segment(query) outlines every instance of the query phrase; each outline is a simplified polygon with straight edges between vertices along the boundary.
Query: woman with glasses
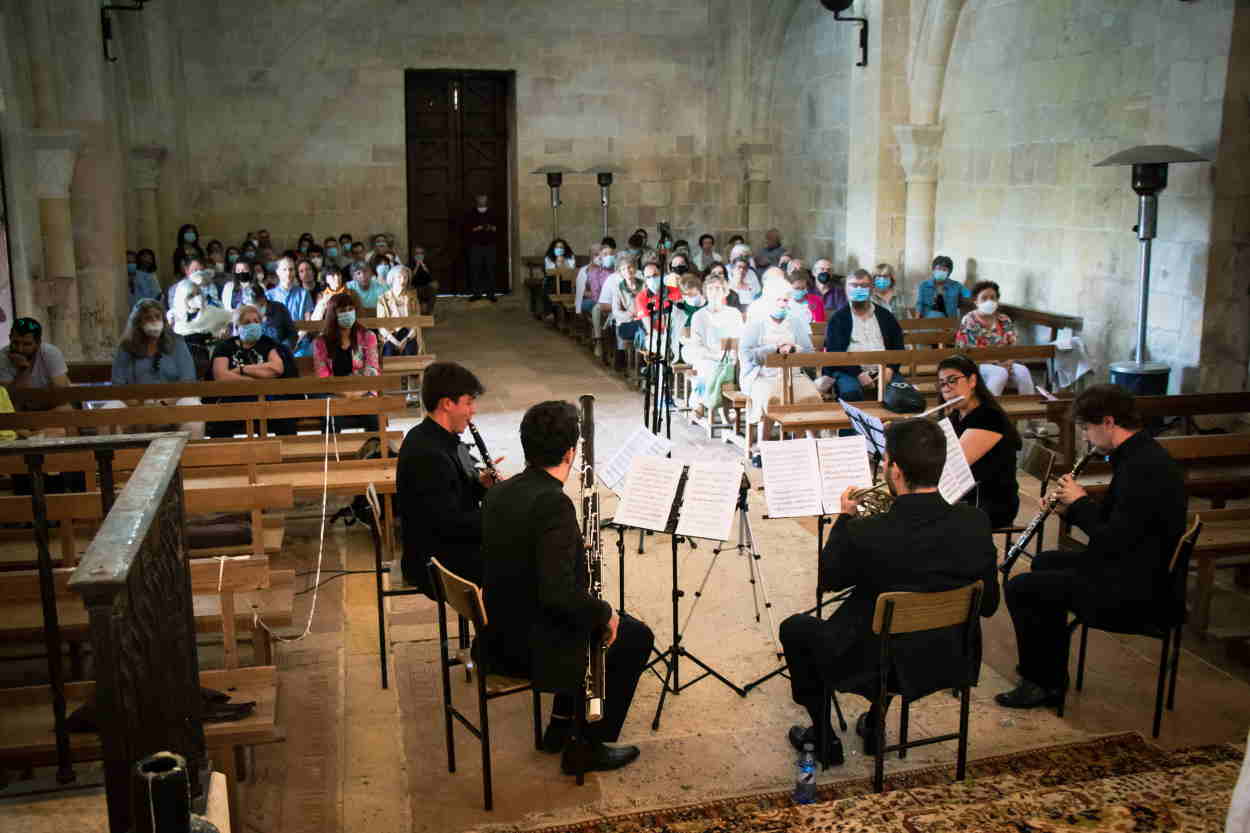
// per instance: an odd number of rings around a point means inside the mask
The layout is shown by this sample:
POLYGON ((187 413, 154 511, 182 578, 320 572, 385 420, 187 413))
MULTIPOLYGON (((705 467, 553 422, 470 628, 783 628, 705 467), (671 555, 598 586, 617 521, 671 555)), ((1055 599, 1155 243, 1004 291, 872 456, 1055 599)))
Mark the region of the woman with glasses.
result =
POLYGON ((1012 422, 988 388, 975 363, 966 356, 958 355, 943 359, 938 366, 938 390, 943 402, 963 397, 952 409, 951 421, 978 486, 963 499, 985 510, 994 529, 1013 525, 1019 506, 1016 459, 1023 442, 1012 422))

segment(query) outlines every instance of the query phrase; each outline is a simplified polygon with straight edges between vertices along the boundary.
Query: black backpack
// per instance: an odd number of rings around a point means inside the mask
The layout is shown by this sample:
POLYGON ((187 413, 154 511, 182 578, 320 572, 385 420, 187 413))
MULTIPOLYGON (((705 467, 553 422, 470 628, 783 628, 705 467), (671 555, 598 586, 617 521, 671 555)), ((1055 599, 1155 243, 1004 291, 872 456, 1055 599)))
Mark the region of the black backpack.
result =
POLYGON ((888 410, 895 413, 919 413, 925 410, 925 401, 923 396, 912 384, 901 378, 896 378, 885 388, 883 405, 888 410))

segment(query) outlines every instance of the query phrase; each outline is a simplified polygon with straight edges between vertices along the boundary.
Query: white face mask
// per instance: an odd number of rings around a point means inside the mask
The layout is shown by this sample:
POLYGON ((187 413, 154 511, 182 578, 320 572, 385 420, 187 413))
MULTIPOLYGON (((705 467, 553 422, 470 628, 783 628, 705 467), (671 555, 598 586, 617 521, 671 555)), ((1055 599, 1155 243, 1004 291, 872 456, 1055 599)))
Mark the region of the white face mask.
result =
POLYGON ((483 214, 487 212, 487 207, 485 206, 477 206, 476 210, 477 210, 478 213, 483 214))
POLYGON ((157 321, 147 322, 142 325, 143 332, 150 338, 157 338, 162 334, 164 327, 164 321, 157 321))
POLYGON ((986 300, 978 303, 977 307, 978 311, 981 315, 989 316, 995 314, 998 307, 998 302, 994 300, 986 300))

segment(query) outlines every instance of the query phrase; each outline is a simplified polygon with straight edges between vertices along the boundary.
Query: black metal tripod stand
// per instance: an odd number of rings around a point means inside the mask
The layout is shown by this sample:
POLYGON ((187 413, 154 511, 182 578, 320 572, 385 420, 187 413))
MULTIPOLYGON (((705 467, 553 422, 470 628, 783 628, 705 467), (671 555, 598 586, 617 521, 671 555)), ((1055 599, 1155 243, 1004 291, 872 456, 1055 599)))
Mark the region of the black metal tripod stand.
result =
MULTIPOLYGON (((671 316, 673 304, 666 295, 657 295, 656 299, 648 305, 649 317, 649 328, 647 342, 647 370, 644 388, 644 423, 657 437, 663 430, 666 438, 671 439, 672 401, 672 376, 669 358, 672 337, 671 316)), ((662 287, 666 294, 668 289, 662 287)))

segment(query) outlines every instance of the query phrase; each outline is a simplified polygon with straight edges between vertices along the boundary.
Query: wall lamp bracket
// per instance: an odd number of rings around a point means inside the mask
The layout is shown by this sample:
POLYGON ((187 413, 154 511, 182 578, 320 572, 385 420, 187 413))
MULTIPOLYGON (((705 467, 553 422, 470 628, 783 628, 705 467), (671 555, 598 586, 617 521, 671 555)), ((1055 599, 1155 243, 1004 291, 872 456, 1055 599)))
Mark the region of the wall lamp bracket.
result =
POLYGON ((855 66, 860 67, 866 67, 868 63, 868 45, 869 19, 862 17, 845 17, 841 15, 853 5, 853 0, 820 0, 821 4, 828 10, 834 13, 834 19, 839 22, 860 23, 859 35, 860 59, 855 66))
POLYGON ((106 61, 110 63, 116 62, 118 58, 111 54, 111 45, 113 38, 111 17, 109 12, 138 12, 143 11, 148 0, 134 0, 130 5, 106 5, 102 7, 100 12, 104 55, 106 61))

